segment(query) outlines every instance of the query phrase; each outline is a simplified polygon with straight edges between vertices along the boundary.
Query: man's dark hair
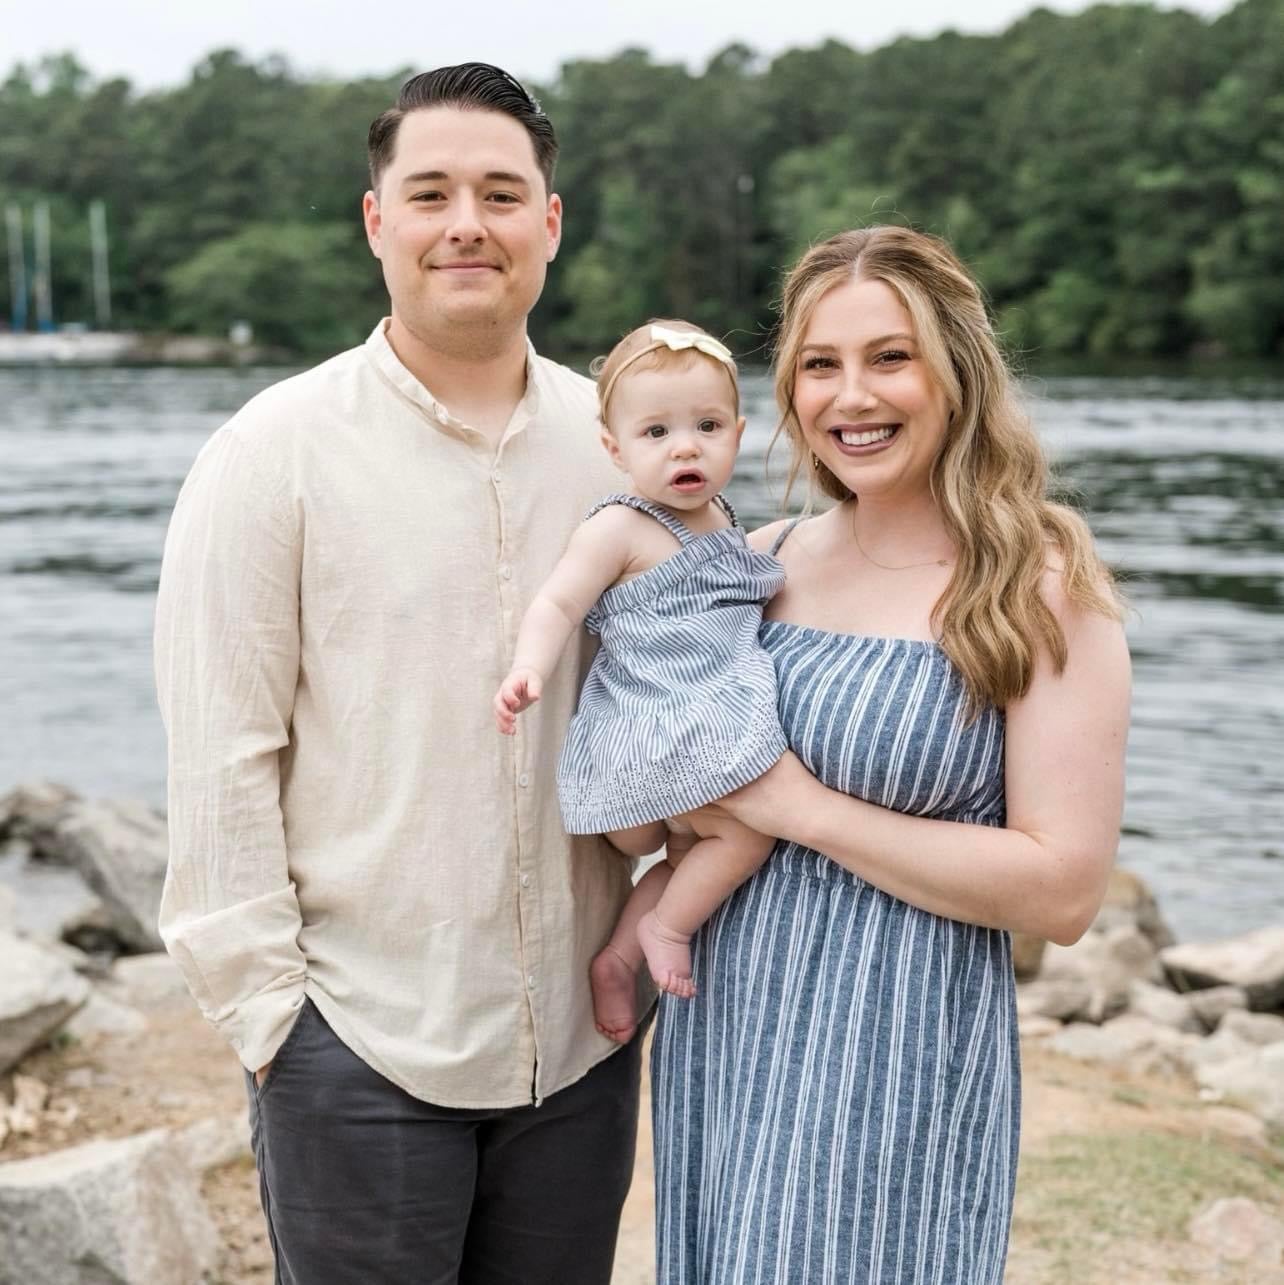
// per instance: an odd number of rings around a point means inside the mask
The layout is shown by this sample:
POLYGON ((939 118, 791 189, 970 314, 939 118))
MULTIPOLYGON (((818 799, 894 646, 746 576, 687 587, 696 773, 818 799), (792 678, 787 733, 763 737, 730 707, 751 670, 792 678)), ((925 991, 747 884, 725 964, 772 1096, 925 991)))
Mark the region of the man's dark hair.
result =
POLYGON ((558 145, 552 125, 538 103, 514 77, 497 66, 479 61, 439 68, 413 76, 402 86, 396 105, 382 113, 371 125, 368 137, 368 157, 372 188, 377 189, 383 173, 393 158, 401 122, 409 112, 440 106, 499 112, 513 117, 528 133, 548 193, 552 192, 558 145))

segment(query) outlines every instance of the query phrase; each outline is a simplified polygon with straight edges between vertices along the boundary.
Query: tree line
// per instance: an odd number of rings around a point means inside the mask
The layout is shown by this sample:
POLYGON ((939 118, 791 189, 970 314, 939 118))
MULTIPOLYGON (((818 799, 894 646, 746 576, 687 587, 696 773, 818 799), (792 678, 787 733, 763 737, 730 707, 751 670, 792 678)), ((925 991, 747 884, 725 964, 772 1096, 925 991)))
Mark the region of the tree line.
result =
MULTIPOLYGON (((892 220, 946 235, 980 276, 1006 341, 1024 354, 1279 356, 1284 339, 1284 0, 1244 0, 1214 20, 1139 4, 1098 6, 1073 16, 1037 9, 996 36, 940 35, 861 52, 834 40, 767 59, 732 43, 699 70, 655 61, 642 49, 564 63, 552 84, 534 86, 563 143, 556 184, 568 208, 563 246, 534 323, 536 342, 558 354, 596 352, 648 315, 683 316, 731 337, 738 352, 754 351, 769 331, 781 273, 812 240, 849 226, 892 220)), ((87 205, 105 200, 111 237, 113 323, 120 327, 225 335, 232 320, 249 320, 259 341, 300 354, 332 352, 361 339, 385 306, 381 282, 360 227, 367 127, 412 69, 350 82, 301 78, 278 56, 255 62, 227 49, 209 54, 179 88, 141 94, 125 79, 96 80, 70 53, 15 67, 0 86, 0 208, 48 202, 53 230, 53 297, 59 321, 93 318, 87 205)))

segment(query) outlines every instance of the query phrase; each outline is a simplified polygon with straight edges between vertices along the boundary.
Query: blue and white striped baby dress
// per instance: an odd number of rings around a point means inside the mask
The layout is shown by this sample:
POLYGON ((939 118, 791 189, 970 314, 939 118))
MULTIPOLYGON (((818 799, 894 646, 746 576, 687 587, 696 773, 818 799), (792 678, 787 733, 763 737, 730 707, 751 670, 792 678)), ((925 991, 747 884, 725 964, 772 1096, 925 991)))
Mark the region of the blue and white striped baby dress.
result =
POLYGON ((604 592, 585 620, 586 627, 602 639, 564 743, 557 776, 564 823, 568 834, 597 833, 662 820, 713 802, 766 772, 787 750, 778 719, 773 663, 757 642, 763 604, 784 586, 784 569, 774 557, 751 549, 729 503, 717 497, 733 526, 697 536, 663 507, 632 495, 616 494, 601 500, 586 517, 611 504, 625 504, 658 520, 682 546, 665 562, 604 592))

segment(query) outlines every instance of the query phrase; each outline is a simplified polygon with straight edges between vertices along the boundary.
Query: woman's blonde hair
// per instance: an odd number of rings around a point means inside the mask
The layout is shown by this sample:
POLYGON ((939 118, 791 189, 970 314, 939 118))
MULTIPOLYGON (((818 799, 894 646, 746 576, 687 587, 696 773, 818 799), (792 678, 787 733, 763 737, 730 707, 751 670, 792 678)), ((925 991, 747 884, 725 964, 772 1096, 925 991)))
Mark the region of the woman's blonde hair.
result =
POLYGON ((832 288, 853 280, 882 281, 894 292, 910 316, 922 357, 944 395, 951 414, 944 441, 930 476, 931 490, 957 554, 951 579, 933 611, 932 622, 944 650, 962 674, 974 713, 986 701, 1002 708, 1029 690, 1040 650, 1045 650, 1060 673, 1068 657, 1064 633, 1040 591, 1040 581, 1051 564, 1059 569, 1067 598, 1080 606, 1118 620, 1122 603, 1085 522, 1075 511, 1047 499, 1048 468, 1035 432, 1019 402, 1014 380, 1000 352, 979 287, 948 246, 938 238, 906 228, 882 226, 844 232, 813 246, 786 277, 774 364, 776 398, 793 454, 786 495, 805 470, 813 488, 838 501, 853 498, 846 486, 811 454, 794 407, 796 372, 805 334, 817 304, 832 288))
POLYGON ((599 405, 599 417, 603 425, 609 429, 608 409, 611 396, 626 367, 628 372, 669 368, 684 370, 692 368, 700 361, 714 361, 726 371, 730 380, 735 414, 739 416, 739 389, 736 368, 733 362, 712 357, 694 348, 685 348, 677 352, 652 338, 652 326, 683 334, 692 334, 714 340, 704 329, 685 321, 673 319, 653 319, 629 332, 606 355, 595 358, 590 364, 590 371, 596 379, 599 405))

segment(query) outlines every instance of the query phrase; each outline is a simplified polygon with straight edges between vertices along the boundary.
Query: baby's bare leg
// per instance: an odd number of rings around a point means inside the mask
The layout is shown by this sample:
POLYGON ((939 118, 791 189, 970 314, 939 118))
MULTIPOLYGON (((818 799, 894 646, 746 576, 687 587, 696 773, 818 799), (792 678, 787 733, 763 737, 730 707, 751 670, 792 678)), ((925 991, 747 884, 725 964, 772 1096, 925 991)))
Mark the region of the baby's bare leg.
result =
MULTIPOLYGON (((638 936, 638 924, 643 916, 655 908, 672 873, 671 865, 661 860, 643 875, 629 897, 609 941, 590 964, 590 976, 596 1028, 610 1039, 623 1043, 632 1038, 638 1024, 636 974, 644 959, 638 936)), ((636 856, 649 855, 664 844, 668 836, 672 852, 682 840, 670 835, 664 821, 651 824, 610 833, 607 837, 620 851, 636 856)))
POLYGON ((665 845, 668 832, 665 822, 658 821, 646 824, 608 832, 605 837, 617 850, 626 855, 637 858, 648 856, 658 851, 665 845))
POLYGON ((660 989, 687 999, 696 993, 691 974, 690 939, 694 932, 735 889, 762 866, 775 841, 728 817, 695 813, 687 817, 700 838, 684 856, 653 908, 641 916, 637 932, 653 978, 660 989))

